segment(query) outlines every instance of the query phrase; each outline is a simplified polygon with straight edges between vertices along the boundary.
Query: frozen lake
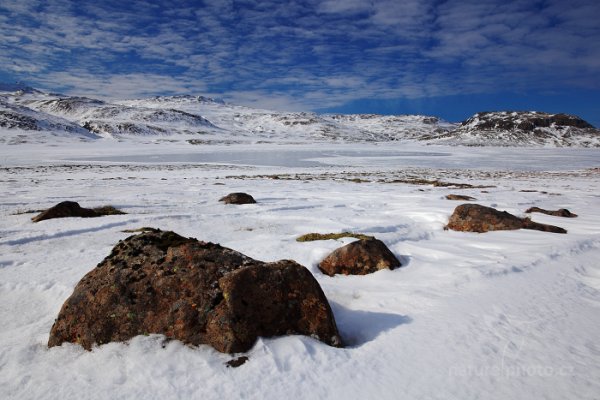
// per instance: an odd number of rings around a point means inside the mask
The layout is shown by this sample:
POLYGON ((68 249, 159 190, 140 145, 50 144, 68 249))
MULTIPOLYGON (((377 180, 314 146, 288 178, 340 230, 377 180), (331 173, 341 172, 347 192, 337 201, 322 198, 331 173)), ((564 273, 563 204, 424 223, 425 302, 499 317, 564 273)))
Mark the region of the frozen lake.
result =
POLYGON ((332 166, 342 167, 385 168, 417 167, 430 168, 528 171, 585 169, 600 166, 600 151, 596 149, 543 149, 493 148, 443 148, 439 149, 407 151, 396 149, 377 149, 371 148, 357 149, 355 145, 353 149, 296 149, 287 147, 266 149, 225 150, 217 148, 210 152, 206 149, 196 152, 153 154, 126 154, 76 158, 69 158, 68 161, 120 163, 148 163, 223 164, 294 168, 308 168, 332 166))

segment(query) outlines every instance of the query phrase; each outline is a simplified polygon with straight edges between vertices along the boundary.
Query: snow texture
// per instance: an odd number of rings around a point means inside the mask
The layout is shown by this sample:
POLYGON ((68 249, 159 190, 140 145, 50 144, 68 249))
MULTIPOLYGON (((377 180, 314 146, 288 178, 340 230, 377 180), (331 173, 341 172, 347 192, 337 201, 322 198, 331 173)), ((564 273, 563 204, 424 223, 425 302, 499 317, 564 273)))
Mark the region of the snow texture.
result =
MULTIPOLYGON (((481 149, 411 145, 396 142, 348 144, 272 144, 191 145, 185 141, 154 140, 142 135, 119 143, 110 138, 83 142, 72 140, 0 144, 0 398, 7 399, 160 399, 202 398, 207 399, 386 399, 409 398, 446 399, 597 399, 600 392, 600 262, 600 157, 597 149, 481 149), (89 352, 70 344, 47 349, 48 334, 59 309, 81 277, 106 257, 117 241, 129 235, 122 230, 151 226, 229 247, 261 260, 293 259, 310 269, 328 297, 347 348, 337 349, 302 335, 260 339, 246 355, 250 360, 236 369, 224 364, 238 355, 220 354, 208 346, 189 347, 158 335, 140 336, 128 342, 102 345, 89 352), (531 205, 549 209, 567 208, 580 216, 576 219, 534 214, 533 220, 567 228, 566 236, 527 230, 478 234, 443 230, 457 202, 446 200, 445 195, 457 192, 477 198, 478 203, 522 216, 531 205), (359 232, 380 238, 402 262, 403 268, 361 276, 324 276, 316 266, 330 252, 354 239, 298 243, 295 238, 307 232, 359 232), (129 214, 90 219, 67 218, 31 223, 32 210, 44 209, 64 200, 76 201, 86 208, 111 204, 129 214), (237 154, 274 154, 286 159, 312 159, 308 166, 270 165, 269 158, 239 160, 237 154), (229 192, 248 192, 258 204, 235 206, 221 204, 218 199, 229 192), (199 152, 220 156, 209 162, 174 162, 172 157, 199 152), (419 183, 429 180, 472 184, 467 190, 419 183), (120 161, 83 161, 87 158, 121 156, 120 161)), ((207 100, 182 99, 181 111, 205 117, 221 129, 235 129, 235 121, 224 124, 223 107, 238 110, 240 122, 267 120, 270 126, 288 121, 207 100)), ((75 113, 85 115, 105 106, 83 100, 75 113)), ((294 114, 294 121, 316 118, 326 121, 353 117, 322 117, 294 114)), ((2 138, 15 130, 2 128, 2 138)), ((167 107, 175 109, 175 99, 167 107)))

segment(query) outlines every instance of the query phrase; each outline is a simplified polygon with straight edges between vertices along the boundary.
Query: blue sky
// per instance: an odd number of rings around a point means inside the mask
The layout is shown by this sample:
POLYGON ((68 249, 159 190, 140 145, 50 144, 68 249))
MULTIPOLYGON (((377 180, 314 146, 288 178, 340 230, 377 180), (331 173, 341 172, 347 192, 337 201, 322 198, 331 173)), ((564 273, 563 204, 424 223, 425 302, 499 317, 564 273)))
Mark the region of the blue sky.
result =
POLYGON ((128 98, 185 93, 215 96, 234 103, 283 110, 315 110, 325 112, 421 113, 440 116, 453 121, 463 119, 480 110, 527 109, 578 114, 593 124, 600 126, 600 3, 596 0, 545 1, 447 0, 333 0, 315 1, 231 0, 159 2, 131 1, 0 0, 0 82, 20 81, 47 90, 106 98, 128 98))

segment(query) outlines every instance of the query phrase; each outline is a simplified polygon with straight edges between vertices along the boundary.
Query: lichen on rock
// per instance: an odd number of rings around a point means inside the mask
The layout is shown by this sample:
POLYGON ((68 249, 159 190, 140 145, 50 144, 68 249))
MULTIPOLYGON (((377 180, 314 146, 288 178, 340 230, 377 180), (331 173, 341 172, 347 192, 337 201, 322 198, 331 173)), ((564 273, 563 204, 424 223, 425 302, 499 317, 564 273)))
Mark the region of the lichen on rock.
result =
POLYGON ((155 230, 141 233, 120 241, 100 264, 82 278, 64 304, 51 330, 48 346, 57 346, 65 342, 77 343, 90 350, 93 345, 116 341, 125 341, 137 335, 155 333, 193 345, 207 344, 222 352, 243 352, 249 350, 260 335, 265 337, 292 334, 308 335, 333 346, 341 346, 341 341, 330 306, 318 283, 306 268, 290 260, 267 263, 252 259, 238 252, 216 244, 183 237, 173 232, 155 230))

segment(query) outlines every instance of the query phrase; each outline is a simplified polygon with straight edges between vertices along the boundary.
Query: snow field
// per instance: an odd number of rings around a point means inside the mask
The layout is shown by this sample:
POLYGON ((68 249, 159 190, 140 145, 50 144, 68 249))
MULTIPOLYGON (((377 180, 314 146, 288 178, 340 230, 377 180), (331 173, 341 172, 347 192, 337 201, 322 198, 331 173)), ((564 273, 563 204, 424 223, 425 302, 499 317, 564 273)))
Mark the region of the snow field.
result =
MULTIPOLYGON (((600 391, 600 343, 596 337, 600 322, 600 248, 599 179, 585 175, 565 181, 538 173, 509 180, 473 179, 468 183, 496 185, 485 189, 458 189, 417 185, 329 180, 285 180, 234 178, 240 175, 264 175, 297 171, 272 167, 185 167, 181 166, 65 168, 56 160, 85 146, 75 145, 48 155, 47 149, 23 146, 19 155, 2 148, 1 158, 47 167, 1 170, 0 206, 0 398, 22 399, 43 398, 215 398, 273 399, 278 398, 431 398, 435 399, 504 398, 595 399, 600 391), (75 345, 46 348, 49 330, 61 306, 81 277, 109 254, 115 243, 129 235, 121 230, 150 226, 218 243, 267 262, 289 257, 310 269, 328 297, 347 348, 335 349, 307 337, 260 338, 248 355, 251 360, 235 370, 223 365, 233 357, 206 346, 192 348, 158 335, 136 337, 127 343, 110 343, 88 352, 75 345), (449 192, 475 196, 479 203, 520 215, 531 205, 549 209, 565 207, 580 215, 573 220, 532 213, 533 220, 565 227, 570 233, 562 235, 526 230, 480 234, 444 231, 448 216, 459 203, 443 199, 449 192), (405 267, 364 276, 326 277, 316 266, 324 256, 352 239, 298 243, 295 237, 310 232, 338 232, 348 230, 373 235, 384 241, 405 267), (31 214, 15 213, 46 208, 64 200, 73 200, 88 208, 110 204, 129 214, 91 219, 60 219, 31 224, 31 214), (259 203, 255 205, 229 206, 217 202, 222 195, 237 191, 250 192, 259 203)), ((313 173, 340 171, 339 167, 321 167, 313 173)), ((377 170, 386 173, 394 169, 389 166, 377 170)), ((152 152, 151 144, 138 150, 152 152)), ((115 149, 99 148, 99 152, 109 153, 115 149)))

